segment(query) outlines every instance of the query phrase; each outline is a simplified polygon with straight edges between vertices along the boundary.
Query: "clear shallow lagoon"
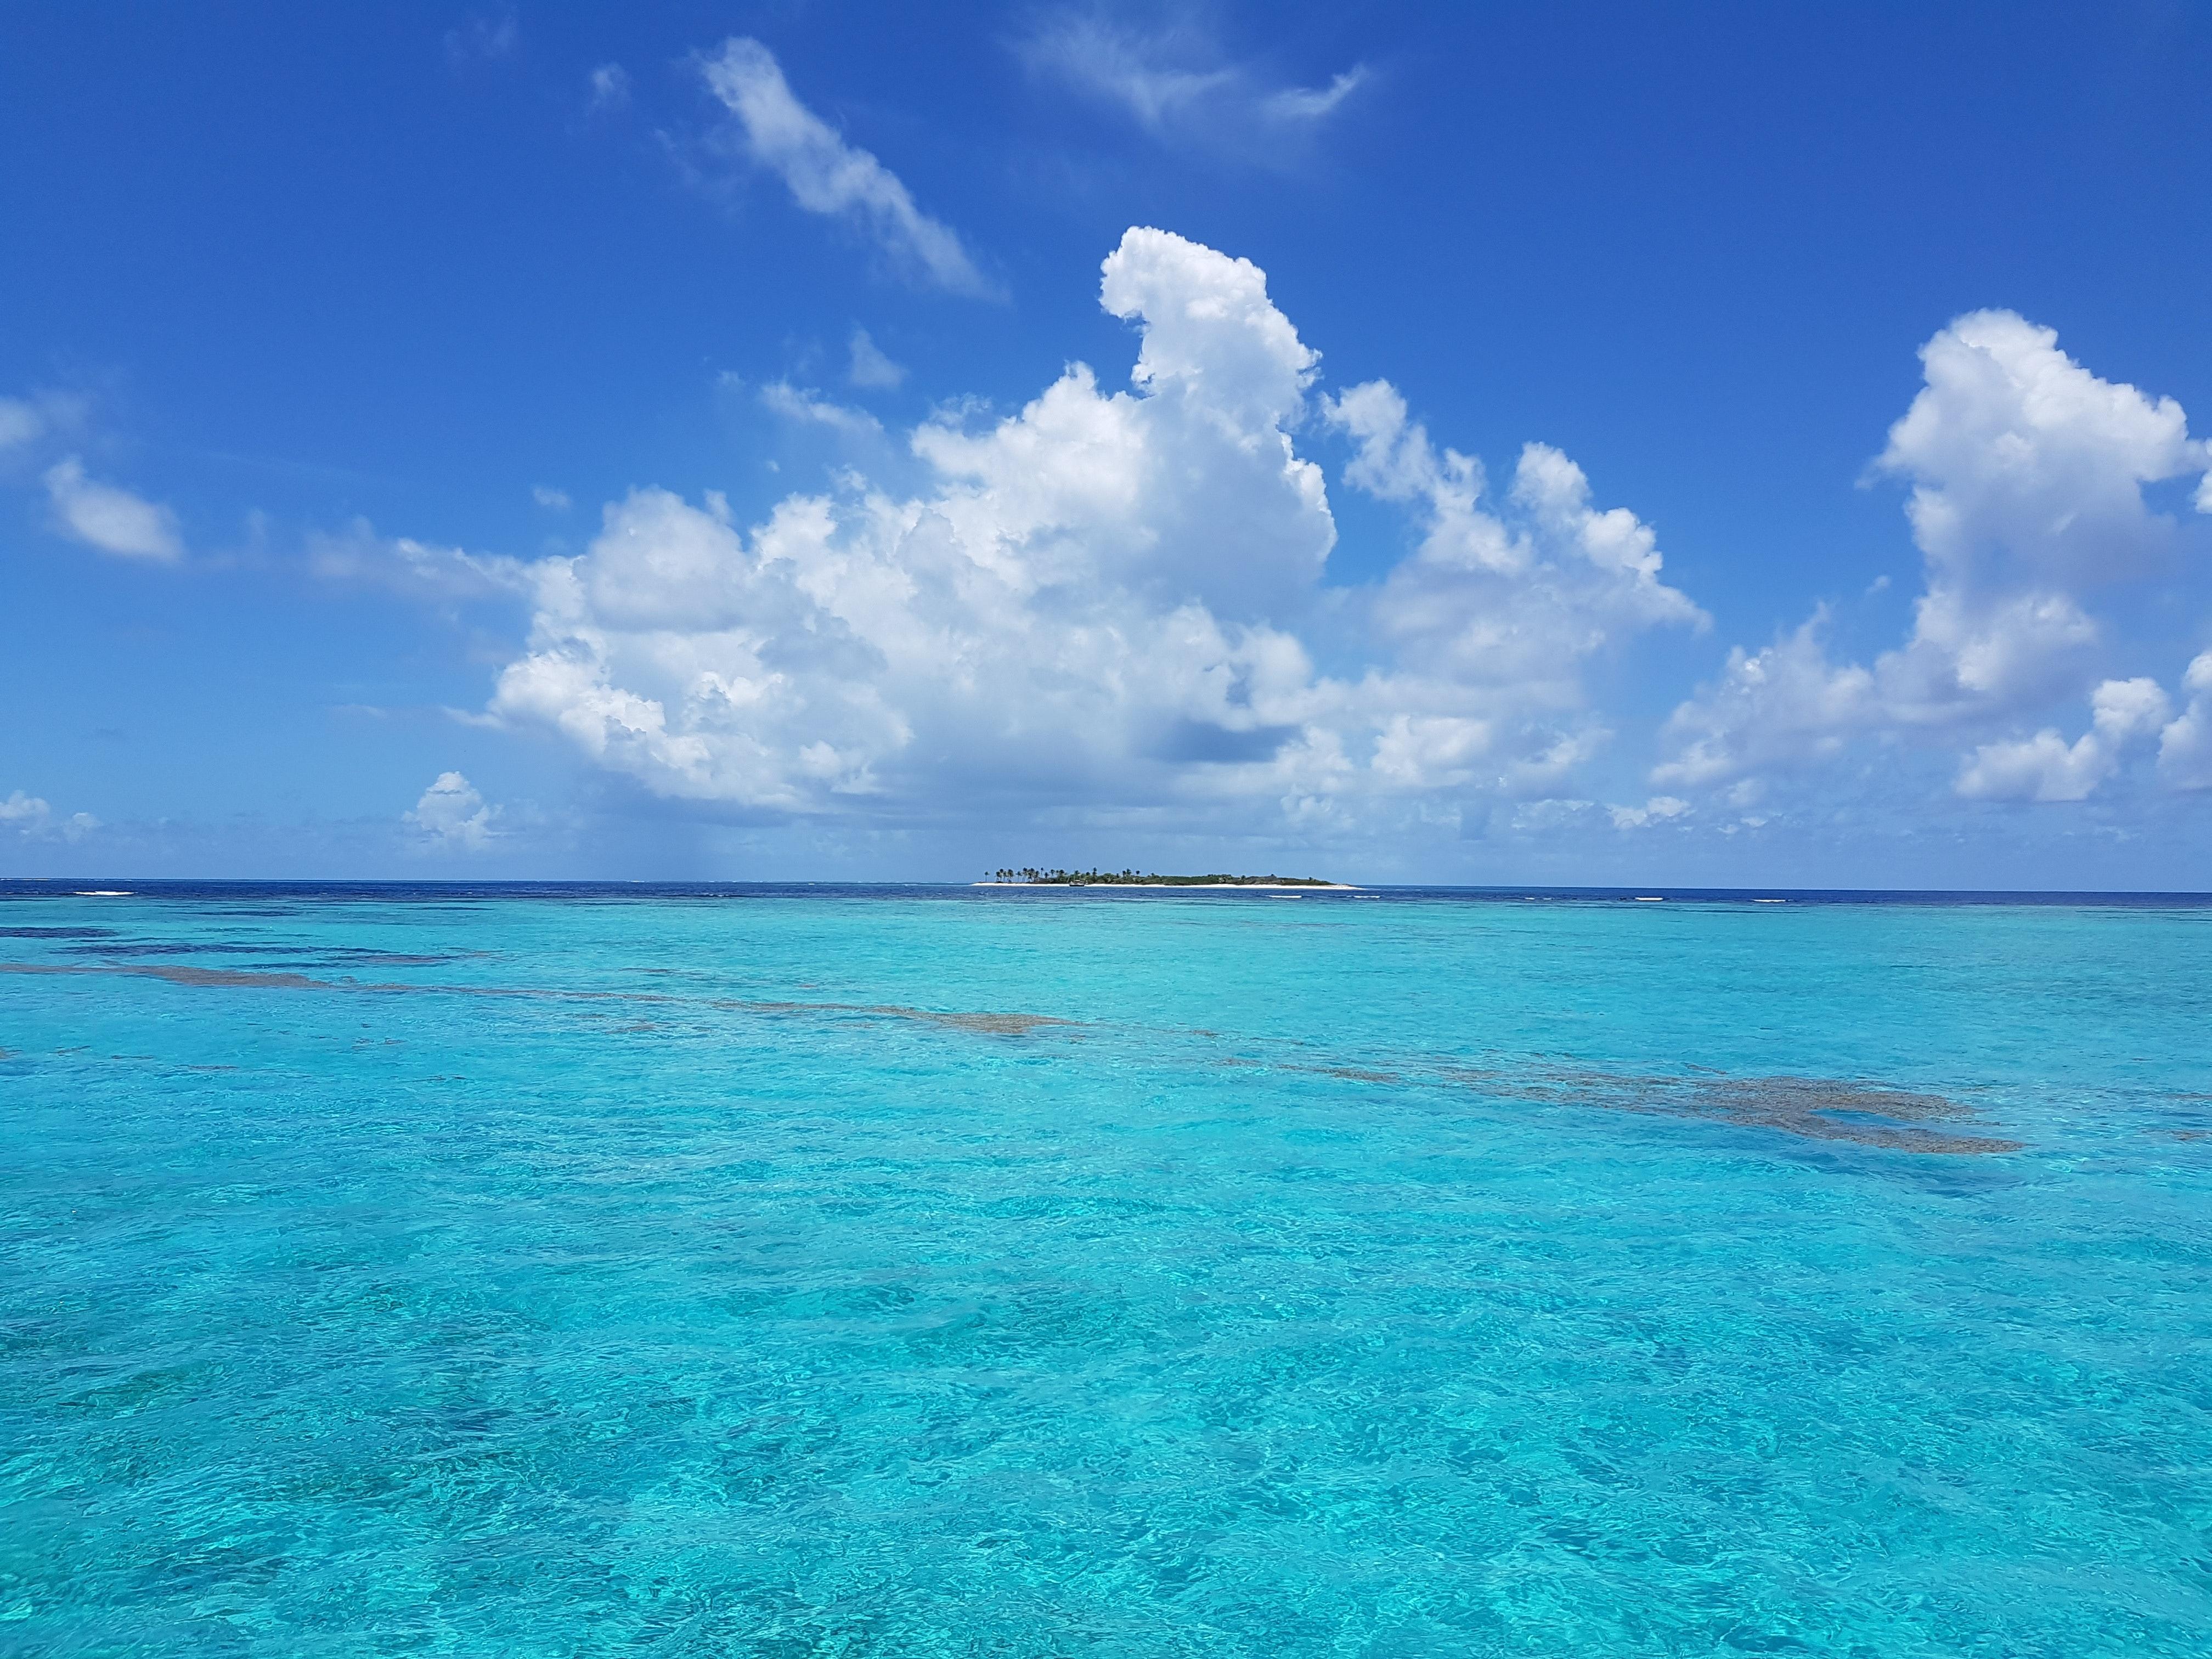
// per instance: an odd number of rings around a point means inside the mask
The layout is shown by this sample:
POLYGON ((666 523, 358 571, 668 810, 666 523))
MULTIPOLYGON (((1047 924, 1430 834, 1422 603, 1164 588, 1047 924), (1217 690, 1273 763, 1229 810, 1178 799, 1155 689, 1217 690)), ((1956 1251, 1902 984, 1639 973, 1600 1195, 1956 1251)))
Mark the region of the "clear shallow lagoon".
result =
POLYGON ((2212 913, 2175 902, 1765 904, 1505 895, 1006 892, 953 889, 141 887, 125 898, 15 882, 0 901, 0 1653, 664 1655, 2196 1655, 2212 1646, 2212 913))

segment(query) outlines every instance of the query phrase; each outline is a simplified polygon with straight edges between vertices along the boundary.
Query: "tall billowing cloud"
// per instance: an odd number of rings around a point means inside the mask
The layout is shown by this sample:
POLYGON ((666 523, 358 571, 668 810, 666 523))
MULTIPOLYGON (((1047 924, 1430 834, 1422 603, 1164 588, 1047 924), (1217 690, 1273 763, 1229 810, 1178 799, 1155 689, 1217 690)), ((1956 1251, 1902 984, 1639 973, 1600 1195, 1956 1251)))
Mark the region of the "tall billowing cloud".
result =
POLYGON ((489 805, 461 772, 450 771, 439 775, 420 796, 415 807, 402 816, 426 846, 442 851, 473 852, 486 849, 500 834, 496 823, 501 809, 489 805))
POLYGON ((953 229, 921 210, 904 183, 871 153, 849 144, 795 96, 774 55, 755 39, 734 38, 701 65, 708 87, 736 119, 750 159, 782 179, 798 205, 808 212, 847 221, 871 237, 895 263, 927 283, 952 293, 981 298, 998 297, 999 289, 980 272, 953 229))
POLYGON ((1578 665, 1651 626, 1701 622, 1688 599, 1664 582, 1650 531, 1623 509, 1599 509, 1580 468, 1553 449, 1531 445, 1503 500, 1492 501, 1476 463, 1432 446, 1394 388, 1377 381, 1326 401, 1311 395, 1317 357, 1270 299, 1258 268, 1160 230, 1137 228, 1103 264, 1102 304, 1140 331, 1129 390, 1109 392, 1077 363, 1015 415, 981 427, 933 418, 907 437, 931 482, 918 494, 896 495, 851 472, 832 493, 793 495, 745 528, 714 497, 702 506, 649 489, 608 507, 601 533, 583 555, 538 563, 529 647, 501 674, 491 712, 508 722, 544 726, 656 793, 772 814, 989 815, 1009 810, 1178 808, 1179 823, 1319 828, 1549 790, 1599 749, 1607 734, 1584 697, 1578 665), (1296 441, 1317 419, 1357 444, 1350 480, 1413 514, 1420 547, 1380 585, 1332 588, 1322 580, 1336 533, 1322 470, 1296 441))
POLYGON ((1956 787, 1969 798, 2079 799, 2118 769, 2122 748, 2154 734, 2166 707, 2154 681, 2105 681, 2092 696, 2092 730, 2070 744, 2052 726, 2021 737, 2002 736, 2060 700, 2088 696, 2109 632, 2093 610, 2100 590, 2159 570, 2173 555, 2178 526, 2145 500, 2145 486, 2192 477, 2212 465, 2206 444, 2191 440, 2180 405, 2096 377, 2059 349, 2055 333, 2005 311, 1985 311, 1959 318, 1922 349, 1926 383, 1892 431, 1876 468, 1911 484, 1907 513, 1926 572, 1910 636, 1869 665, 1832 663, 1823 643, 1824 613, 1758 651, 1735 649, 1719 681, 1677 709, 1670 726, 1671 754, 1654 772, 1655 781, 1676 787, 1746 782, 1835 758, 1862 737, 1948 744, 1990 735, 1961 764, 1956 787))

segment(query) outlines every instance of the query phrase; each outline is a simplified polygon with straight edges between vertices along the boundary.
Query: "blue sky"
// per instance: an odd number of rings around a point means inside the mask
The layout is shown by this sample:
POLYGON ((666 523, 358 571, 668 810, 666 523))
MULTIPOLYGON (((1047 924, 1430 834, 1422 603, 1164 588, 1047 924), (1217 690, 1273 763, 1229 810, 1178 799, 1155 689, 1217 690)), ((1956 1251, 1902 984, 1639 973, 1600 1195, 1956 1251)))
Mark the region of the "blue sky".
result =
POLYGON ((1208 7, 112 8, 26 4, 0 13, 0 869, 13 873, 963 878, 1006 862, 1314 871, 1354 880, 2111 888, 2212 886, 2212 12, 2192 5, 1863 7, 1208 7))

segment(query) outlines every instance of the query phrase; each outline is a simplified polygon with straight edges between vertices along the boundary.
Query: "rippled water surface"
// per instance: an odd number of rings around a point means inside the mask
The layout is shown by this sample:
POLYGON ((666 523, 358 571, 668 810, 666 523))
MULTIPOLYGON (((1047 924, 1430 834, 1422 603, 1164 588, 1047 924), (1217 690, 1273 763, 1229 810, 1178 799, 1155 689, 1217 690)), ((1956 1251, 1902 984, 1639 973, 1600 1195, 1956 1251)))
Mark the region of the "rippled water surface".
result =
POLYGON ((665 1655, 2192 1655, 2212 1646, 2212 911, 2185 903, 1871 903, 1425 894, 1370 896, 860 890, 144 888, 95 898, 52 883, 0 887, 0 1653, 665 1655))

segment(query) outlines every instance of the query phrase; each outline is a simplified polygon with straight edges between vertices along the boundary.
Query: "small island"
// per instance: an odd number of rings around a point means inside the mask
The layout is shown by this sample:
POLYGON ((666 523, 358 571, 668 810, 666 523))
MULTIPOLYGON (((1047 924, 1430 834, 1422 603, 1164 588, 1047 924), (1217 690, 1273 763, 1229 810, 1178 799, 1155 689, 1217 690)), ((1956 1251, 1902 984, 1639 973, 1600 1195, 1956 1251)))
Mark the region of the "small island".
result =
POLYGON ((1117 871, 1025 868, 996 870, 975 885, 1060 886, 1064 887, 1104 886, 1169 888, 1215 887, 1295 888, 1352 890, 1351 884, 1315 878, 1217 873, 1197 875, 1162 875, 1127 869, 1117 871))

